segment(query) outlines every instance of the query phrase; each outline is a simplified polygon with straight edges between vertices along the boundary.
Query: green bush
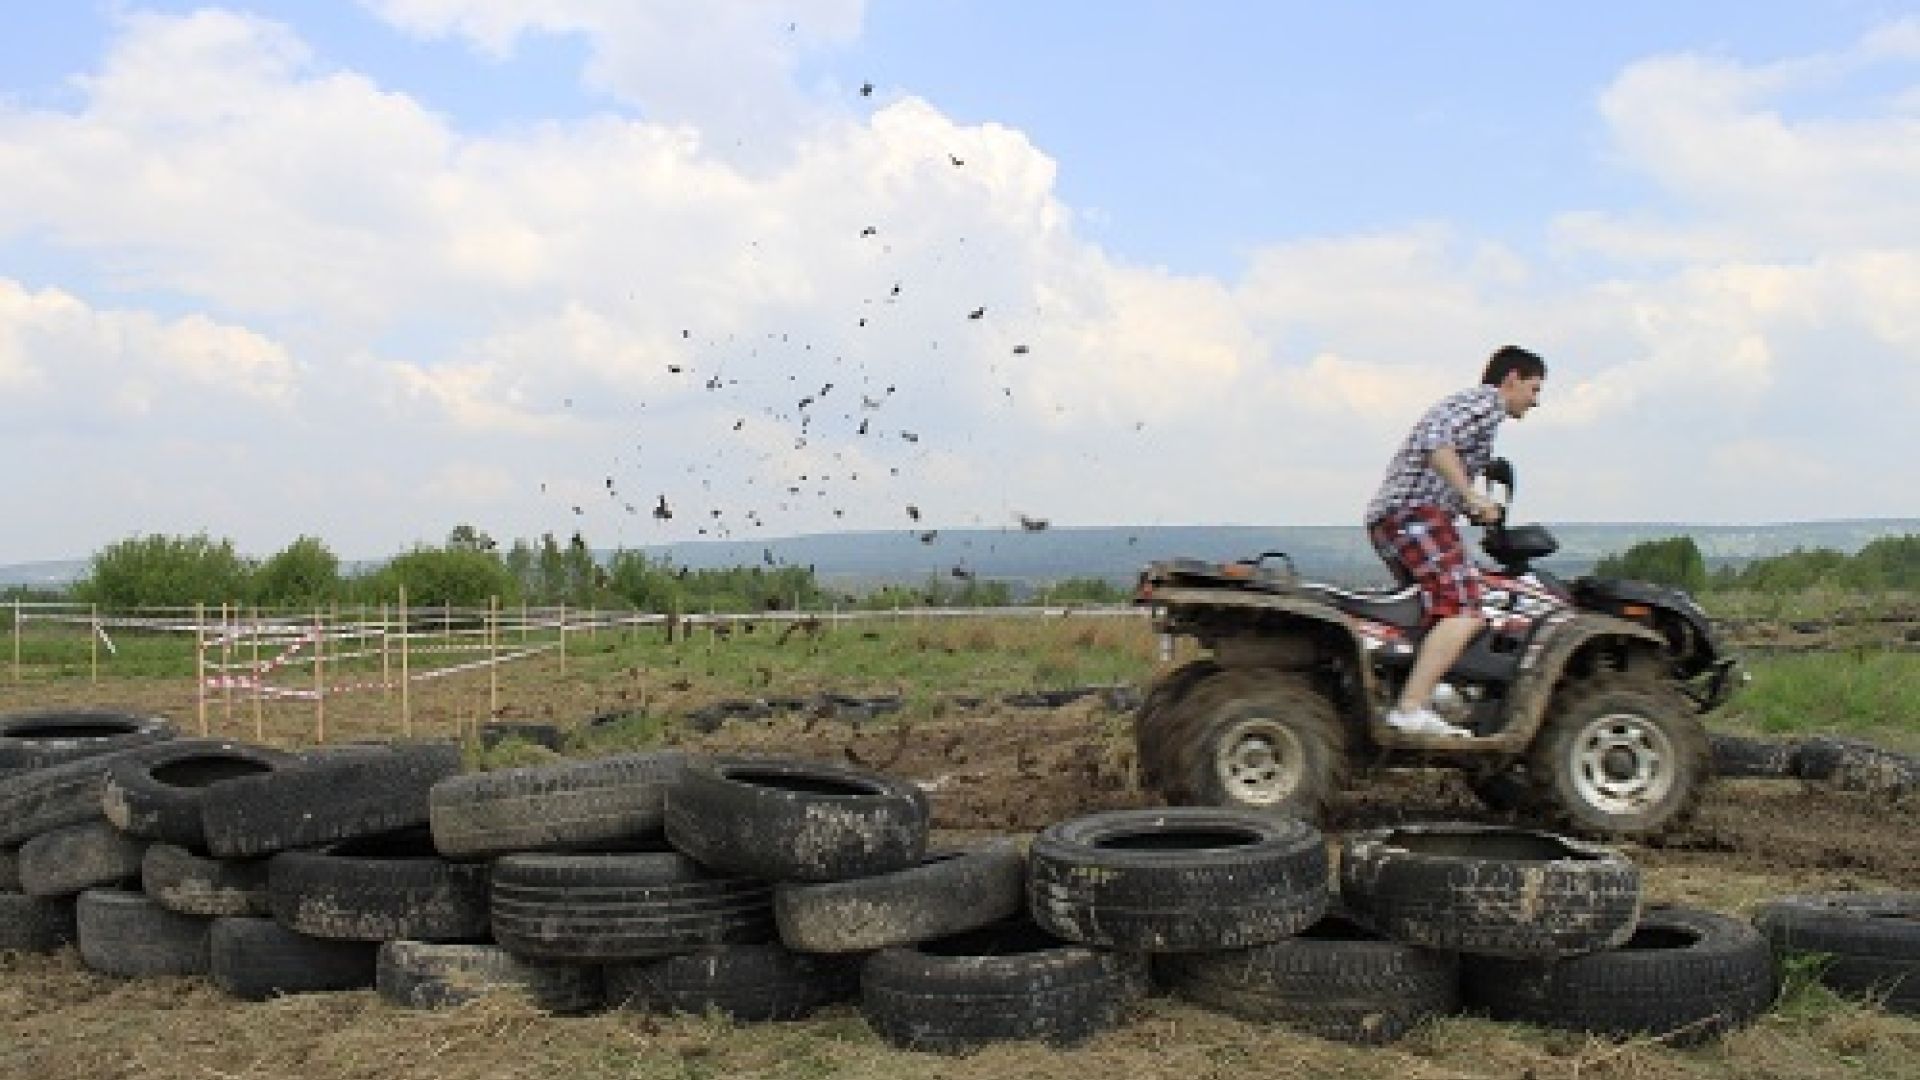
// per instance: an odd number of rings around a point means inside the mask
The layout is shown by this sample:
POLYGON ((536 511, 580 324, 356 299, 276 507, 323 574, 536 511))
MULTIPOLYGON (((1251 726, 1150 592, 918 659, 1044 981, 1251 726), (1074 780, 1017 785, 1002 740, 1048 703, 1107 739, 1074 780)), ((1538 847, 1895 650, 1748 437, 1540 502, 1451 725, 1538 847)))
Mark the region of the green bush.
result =
POLYGON ((1696 544, 1690 537, 1681 536, 1660 540, 1642 542, 1634 545, 1621 555, 1604 557, 1595 567, 1594 574, 1599 577, 1638 580, 1673 586, 1696 592, 1705 588, 1708 582, 1704 560, 1696 544))
POLYGON ((253 600, 263 605, 287 607, 316 605, 339 597, 341 586, 338 558, 317 538, 303 536, 262 563, 254 577, 253 600))
POLYGON ((403 587, 410 606, 486 607, 491 597, 504 603, 517 602, 519 595, 517 584, 503 562, 491 552, 471 549, 420 546, 392 560, 359 582, 359 600, 369 603, 396 602, 403 587))
POLYGON ((176 607, 249 598, 255 566, 237 554, 230 540, 214 541, 203 533, 188 537, 153 535, 131 538, 109 545, 92 557, 88 572, 73 588, 75 599, 117 609, 141 607, 176 607))

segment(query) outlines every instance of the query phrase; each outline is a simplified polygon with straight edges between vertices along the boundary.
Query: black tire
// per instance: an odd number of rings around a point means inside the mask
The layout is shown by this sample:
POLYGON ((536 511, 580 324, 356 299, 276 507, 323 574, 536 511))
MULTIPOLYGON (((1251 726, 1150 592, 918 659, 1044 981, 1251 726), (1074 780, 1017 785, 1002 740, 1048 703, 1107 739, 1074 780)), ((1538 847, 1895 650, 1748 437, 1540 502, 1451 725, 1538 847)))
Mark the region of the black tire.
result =
POLYGON ((609 964, 604 971, 609 1004, 633 1011, 703 1015, 713 1011, 741 1023, 799 1020, 830 1004, 854 999, 859 991, 859 964, 846 958, 795 953, 774 942, 723 946, 637 964, 609 964))
POLYGON ((1029 908, 1036 924, 1064 940, 1130 952, 1179 952, 1244 948, 1279 940, 1309 927, 1325 913, 1331 899, 1327 848, 1320 831, 1302 822, 1228 809, 1187 807, 1103 812, 1052 825, 1038 835, 1029 851, 1029 908))
POLYGON ((262 775, 233 778, 203 792, 202 813, 208 852, 219 857, 249 857, 426 825, 429 820, 429 792, 433 784, 461 771, 460 748, 452 743, 421 743, 333 752, 309 757, 293 766, 262 775))
POLYGON ((1203 658, 1186 662, 1158 676, 1149 687, 1134 717, 1136 759, 1141 788, 1151 791, 1162 791, 1169 779, 1163 772, 1172 711, 1194 685, 1221 670, 1220 664, 1210 659, 1203 658))
POLYGON ((773 910, 780 937, 786 947, 800 952, 833 954, 864 952, 952 935, 1011 918, 1026 908, 1025 855, 1012 840, 994 840, 974 848, 932 852, 919 865, 887 874, 841 882, 813 884, 783 883, 773 889, 773 910))
POLYGON ((102 792, 107 772, 112 765, 123 760, 139 761, 170 746, 164 741, 93 755, 0 778, 0 844, 17 845, 42 832, 102 818, 102 792))
POLYGON ((1797 746, 1793 760, 1793 774, 1804 779, 1828 783, 1844 790, 1887 795, 1897 800, 1920 791, 1920 760, 1908 755, 1886 750, 1861 741, 1815 735, 1797 746))
POLYGON ((0 717, 0 774, 18 770, 30 770, 171 739, 176 732, 171 722, 162 717, 113 709, 59 707, 16 712, 0 717))
POLYGON ((79 895, 75 905, 78 949, 85 967, 103 974, 132 978, 143 977, 205 975, 209 970, 209 945, 210 919, 183 915, 166 910, 144 894, 116 889, 91 889, 79 895))
POLYGON ((858 768, 778 757, 724 757, 691 760, 667 796, 666 833, 674 847, 713 869, 771 881, 824 882, 887 873, 916 865, 925 853, 929 814, 925 795, 911 782, 858 768))
POLYGON ((1631 935, 1639 910, 1639 872, 1631 862, 1608 848, 1539 831, 1484 825, 1447 823, 1392 827, 1358 834, 1345 841, 1340 861, 1341 892, 1345 908, 1368 927, 1397 940, 1438 949, 1503 956, 1564 957, 1617 946, 1631 935))
POLYGON ((141 865, 142 890, 166 909, 182 914, 209 917, 266 917, 273 913, 268 891, 268 859, 214 859, 171 844, 155 843, 148 846, 141 865))
POLYGON ((105 821, 93 821, 51 830, 28 841, 20 850, 21 891, 32 896, 71 896, 90 888, 137 882, 147 842, 125 835, 105 821))
POLYGON ((1717 732, 1709 732, 1709 746, 1713 772, 1716 777, 1729 779, 1752 778, 1780 779, 1794 776, 1795 760, 1800 745, 1797 740, 1770 740, 1746 737, 1717 732))
POLYGON ((557 1015, 581 1015, 601 1008, 605 1000, 602 972, 598 966, 543 962, 517 957, 497 945, 467 943, 457 944, 394 940, 379 947, 376 986, 382 999, 405 1008, 434 1009, 456 1007, 496 991, 522 995, 538 1009, 557 1015))
POLYGON ((70 897, 46 898, 30 897, 16 892, 0 892, 0 953, 11 952, 44 953, 54 952, 77 939, 75 900, 70 897))
POLYGON ((12 846, 0 847, 0 893, 12 892, 17 893, 22 891, 19 875, 18 848, 12 846))
POLYGON ((234 743, 212 743, 202 740, 178 740, 135 759, 118 760, 109 767, 102 789, 102 810, 109 821, 129 835, 191 848, 204 848, 205 836, 201 818, 201 803, 205 790, 211 785, 237 777, 258 775, 287 767, 297 760, 293 755, 263 747, 234 743))
POLYGON ((1920 1015, 1920 892, 1850 893, 1838 892, 1781 896, 1762 903, 1755 911, 1754 923, 1781 959, 1793 954, 1818 954, 1822 959, 1818 977, 1823 984, 1840 993, 1880 1001, 1888 1011, 1920 1015))
POLYGON ((1769 1008, 1777 993, 1775 967, 1766 942, 1752 926, 1738 919, 1695 908, 1649 908, 1628 940, 1613 949, 1552 961, 1469 956, 1463 959, 1462 979, 1468 1003, 1494 1018, 1618 1037, 1649 1036, 1674 1046, 1698 1045, 1751 1022, 1769 1008))
POLYGON ((686 756, 677 750, 450 777, 435 784, 430 794, 431 827, 440 853, 455 859, 483 858, 516 852, 615 849, 664 837, 665 794, 684 769, 686 756))
POLYGON ((490 749, 510 740, 515 740, 554 751, 560 751, 564 740, 561 730, 555 725, 546 723, 511 721, 491 721, 478 726, 478 734, 481 747, 490 749))
POLYGON ((1711 776, 1707 735, 1690 703, 1670 683, 1635 671, 1605 672, 1573 682, 1557 693, 1529 754, 1527 773, 1535 783, 1539 802, 1562 825, 1584 835, 1641 839, 1656 837, 1687 822, 1711 776))
POLYGON ((261 1001, 284 995, 364 989, 374 986, 377 944, 357 941, 323 940, 292 931, 269 919, 237 917, 214 918, 209 931, 209 972, 211 981, 228 995, 242 1000, 261 1001))
POLYGON ((281 852, 268 861, 268 891, 274 918, 289 929, 315 937, 340 940, 379 941, 405 938, 429 941, 458 941, 487 938, 490 928, 487 865, 454 863, 438 856, 424 826, 397 832, 339 842, 318 850, 281 852))
POLYGON ((1176 995, 1250 1021, 1274 1021, 1330 1040, 1376 1045, 1395 1041, 1429 1018, 1455 1013, 1460 1003, 1459 963, 1455 954, 1383 939, 1341 914, 1325 917, 1295 938, 1243 950, 1172 955, 1156 959, 1157 972, 1176 995))
POLYGON ((861 970, 861 1011, 875 1031, 890 1044, 910 1049, 959 1053, 996 1041, 1039 1040, 1056 1045, 1072 1045, 1119 1025, 1144 984, 1142 957, 1096 950, 1061 941, 1021 919, 915 945, 881 950, 868 957, 861 970))
POLYGON ((1164 778, 1160 790, 1170 803, 1228 807, 1315 822, 1346 783, 1348 734, 1333 701, 1305 674, 1264 669, 1234 668, 1221 671, 1197 684, 1170 710, 1156 774, 1164 778))
POLYGON ((775 931, 771 910, 771 885, 757 880, 717 876, 679 854, 525 854, 504 856, 492 864, 492 926, 494 939, 522 957, 587 962, 650 959, 719 945, 771 941, 775 931))
POLYGON ((1537 813, 1539 806, 1538 791, 1526 775, 1523 766, 1511 766, 1507 768, 1487 772, 1466 774, 1465 781, 1476 797, 1487 809, 1509 820, 1517 820, 1537 813))

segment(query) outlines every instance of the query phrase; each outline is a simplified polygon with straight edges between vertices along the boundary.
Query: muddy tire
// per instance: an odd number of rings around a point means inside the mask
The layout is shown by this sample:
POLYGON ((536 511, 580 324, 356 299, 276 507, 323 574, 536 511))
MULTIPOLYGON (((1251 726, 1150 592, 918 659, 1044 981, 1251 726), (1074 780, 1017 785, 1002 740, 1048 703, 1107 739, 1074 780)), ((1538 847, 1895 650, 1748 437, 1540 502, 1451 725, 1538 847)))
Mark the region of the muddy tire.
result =
POLYGON ((487 865, 455 863, 437 856, 426 828, 415 829, 340 842, 318 850, 284 852, 271 857, 268 870, 268 892, 274 918, 289 929, 311 936, 336 940, 375 941, 402 939, 454 941, 486 938, 490 929, 487 865))
POLYGON ((706 866, 721 871, 769 881, 825 882, 889 873, 916 865, 924 855, 930 816, 925 795, 911 782, 874 772, 837 765, 779 757, 724 757, 691 760, 667 796, 666 833, 673 846, 706 866))
POLYGON ((1263 669, 1225 669, 1199 682, 1168 712, 1167 728, 1158 752, 1162 764, 1148 770, 1163 779, 1160 791, 1173 804, 1223 807, 1316 821, 1344 784, 1347 771, 1347 734, 1333 702, 1306 675, 1263 669))
POLYGON ((102 818, 102 793, 107 773, 112 764, 125 760, 137 761, 170 745, 164 741, 84 757, 0 778, 0 844, 17 845, 43 832, 102 818))
POLYGON ((429 791, 434 784, 461 771, 460 747, 450 743, 417 743, 338 750, 304 758, 299 764, 262 775, 238 777, 208 788, 201 799, 208 852, 220 858, 257 856, 426 825, 429 820, 429 791))
POLYGON ((828 954, 866 952, 956 934, 1011 918, 1026 909, 1026 856, 1012 840, 998 840, 973 848, 930 853, 919 865, 891 873, 841 882, 813 884, 783 883, 773 889, 773 909, 780 937, 786 947, 800 952, 828 954))
POLYGON ((476 859, 517 852, 621 849, 652 840, 664 843, 665 794, 684 769, 687 756, 678 752, 662 752, 455 776, 434 783, 430 795, 431 826, 437 848, 450 859, 476 859))
POLYGON ((1488 810, 1510 821, 1521 819, 1537 813, 1539 809, 1538 791, 1525 774, 1524 767, 1516 766, 1494 771, 1466 774, 1465 782, 1476 797, 1488 810))
POLYGON ((717 875, 679 854, 507 855, 492 863, 492 927, 495 940, 519 956, 567 961, 590 962, 656 958, 720 945, 769 941, 775 936, 770 885, 762 881, 717 875))
POLYGON ((22 891, 19 875, 18 847, 0 847, 0 893, 17 893, 22 891))
POLYGON ((1384 828, 1354 835, 1344 843, 1340 863, 1341 896, 1347 910, 1364 925, 1399 941, 1463 953, 1544 958, 1571 956, 1617 946, 1631 935, 1639 910, 1639 871, 1628 859, 1604 847, 1539 831, 1484 825, 1448 823, 1384 828))
POLYGON ((1102 812, 1056 824, 1039 833, 1029 852, 1029 907, 1039 927, 1065 940, 1127 952, 1173 952, 1243 948, 1275 941, 1309 927, 1325 913, 1330 900, 1328 856, 1321 832, 1305 823, 1235 810, 1200 806, 1102 812))
POLYGON ((1172 955, 1155 959, 1157 971, 1176 996, 1244 1019, 1277 1022, 1327 1039, 1373 1045, 1396 1041, 1426 1019, 1456 1012, 1460 1001, 1459 963, 1455 954, 1387 940, 1341 915, 1328 915, 1295 938, 1243 950, 1172 955))
POLYGON ((269 917, 272 910, 268 890, 268 859, 213 859, 171 844, 153 843, 146 849, 141 868, 142 889, 162 906, 177 913, 209 917, 269 917))
POLYGON ((493 944, 452 944, 394 940, 378 947, 376 986, 382 999, 405 1008, 432 1009, 456 1007, 491 993, 504 992, 523 996, 536 1008, 555 1015, 579 1015, 595 1011, 604 1005, 602 972, 598 966, 550 963, 520 958, 493 944))
POLYGON ((908 1049, 961 1053, 998 1041, 1039 1040, 1058 1046, 1073 1045, 1120 1024, 1144 982, 1143 958, 1097 950, 1061 941, 1028 922, 1018 920, 912 946, 884 949, 868 957, 861 972, 861 1011, 875 1031, 890 1044, 908 1049))
POLYGON ((1797 952, 1822 956, 1818 980, 1839 993, 1878 1000, 1890 1011, 1920 1015, 1920 892, 1841 893, 1785 895, 1762 903, 1755 911, 1754 922, 1780 959, 1797 952))
POLYGON ((1469 1004, 1494 1018, 1624 1038, 1646 1036, 1676 1046, 1698 1045, 1751 1022, 1769 1008, 1777 993, 1775 965, 1764 938, 1745 921, 1702 910, 1674 907, 1648 909, 1627 941, 1609 950, 1552 961, 1465 956, 1461 976, 1469 1004))
POLYGON ((740 1023, 799 1020, 827 1005, 855 998, 859 987, 859 964, 853 959, 796 953, 774 943, 724 946, 638 964, 607 965, 605 973, 607 1001, 616 1007, 636 1011, 701 1015, 714 1011, 740 1023))
POLYGON ((147 842, 126 835, 104 820, 63 827, 36 836, 21 847, 19 859, 21 890, 28 895, 47 897, 77 894, 87 889, 138 881, 147 842))
POLYGON ((262 1001, 284 995, 364 989, 373 986, 378 945, 359 941, 326 940, 303 935, 264 918, 229 917, 213 919, 209 933, 209 980, 230 996, 246 1001, 262 1001))
POLYGON ((1137 763, 1141 787, 1153 791, 1163 791, 1170 778, 1164 774, 1175 707, 1196 684, 1222 670, 1217 662, 1205 658, 1190 661, 1166 672, 1154 680, 1135 715, 1134 724, 1137 763))
POLYGON ((166 718, 117 710, 90 708, 50 708, 11 713, 0 717, 0 774, 30 770, 171 739, 176 731, 166 718))
POLYGON ((108 820, 129 835, 191 848, 204 848, 206 838, 201 819, 201 801, 207 787, 226 780, 262 774, 290 766, 297 760, 293 755, 266 748, 236 743, 213 743, 203 740, 177 740, 135 758, 116 761, 108 770, 102 789, 102 808, 108 820))
POLYGON ((0 952, 50 953, 56 951, 77 939, 75 900, 70 897, 46 898, 30 897, 16 892, 0 892, 0 952))
POLYGON ((113 889, 93 889, 80 894, 75 904, 78 950, 85 967, 100 973, 127 978, 203 975, 209 972, 209 937, 211 920, 170 912, 142 893, 113 889))
POLYGON ((1535 785, 1539 802, 1561 825, 1587 836, 1649 839, 1684 824, 1693 812, 1711 775, 1707 735, 1689 702, 1669 684, 1653 677, 1625 672, 1606 672, 1571 684, 1556 695, 1528 758, 1527 772, 1535 785))
POLYGON ((1729 779, 1746 778, 1780 779, 1794 776, 1795 761, 1801 744, 1796 740, 1770 740, 1713 732, 1709 736, 1709 747, 1713 773, 1716 777, 1729 779))

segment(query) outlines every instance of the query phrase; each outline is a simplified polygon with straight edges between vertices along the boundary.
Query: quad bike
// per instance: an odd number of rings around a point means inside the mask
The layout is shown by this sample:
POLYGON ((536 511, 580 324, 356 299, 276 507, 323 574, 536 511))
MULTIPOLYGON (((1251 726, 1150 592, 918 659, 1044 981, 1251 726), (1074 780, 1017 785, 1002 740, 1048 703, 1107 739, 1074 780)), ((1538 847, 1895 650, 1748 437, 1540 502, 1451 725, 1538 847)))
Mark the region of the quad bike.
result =
POLYGON ((1557 551, 1557 541, 1544 526, 1503 524, 1514 491, 1511 465, 1498 459, 1488 468, 1488 484, 1505 488, 1500 521, 1486 528, 1481 547, 1498 568, 1483 568, 1485 626, 1441 682, 1433 708, 1472 737, 1400 732, 1384 718, 1410 671, 1422 637, 1422 607, 1416 590, 1356 591, 1302 580, 1281 552, 1224 564, 1186 558, 1154 562, 1141 575, 1135 601, 1154 608, 1155 627, 1163 636, 1195 638, 1206 654, 1165 672, 1149 687, 1134 723, 1143 784, 1176 804, 1224 805, 1315 818, 1358 767, 1438 766, 1459 768, 1475 792, 1495 810, 1545 819, 1578 832, 1611 837, 1653 837, 1685 821, 1710 775, 1708 741, 1700 717, 1732 695, 1737 670, 1699 605, 1682 590, 1636 581, 1583 577, 1568 583, 1530 564, 1557 551))

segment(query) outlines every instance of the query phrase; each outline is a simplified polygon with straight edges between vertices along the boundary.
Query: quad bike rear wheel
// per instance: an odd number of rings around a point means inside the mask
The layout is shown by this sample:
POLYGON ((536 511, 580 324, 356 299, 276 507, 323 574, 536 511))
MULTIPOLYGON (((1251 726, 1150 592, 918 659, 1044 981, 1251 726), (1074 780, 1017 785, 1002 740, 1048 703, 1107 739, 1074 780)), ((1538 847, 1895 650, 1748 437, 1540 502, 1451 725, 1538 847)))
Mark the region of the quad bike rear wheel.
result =
POLYGON ((1571 829, 1589 834, 1637 839, 1657 836, 1682 825, 1691 814, 1711 773, 1707 734, 1687 701, 1670 683, 1646 671, 1602 672, 1571 684, 1558 694, 1530 753, 1527 768, 1539 803, 1571 829))
POLYGON ((1346 733, 1333 702, 1304 674, 1266 669, 1232 668, 1213 673, 1196 684, 1167 712, 1161 737, 1154 742, 1156 761, 1142 760, 1144 774, 1158 778, 1156 788, 1174 804, 1227 806, 1287 817, 1316 820, 1344 782, 1347 769, 1346 733))
POLYGON ((1141 786, 1149 790, 1162 790, 1166 778, 1156 770, 1165 758, 1163 750, 1169 736, 1176 707, 1196 684, 1222 670, 1218 663, 1207 657, 1184 663, 1162 674, 1149 687, 1136 714, 1134 726, 1136 753, 1141 786))

